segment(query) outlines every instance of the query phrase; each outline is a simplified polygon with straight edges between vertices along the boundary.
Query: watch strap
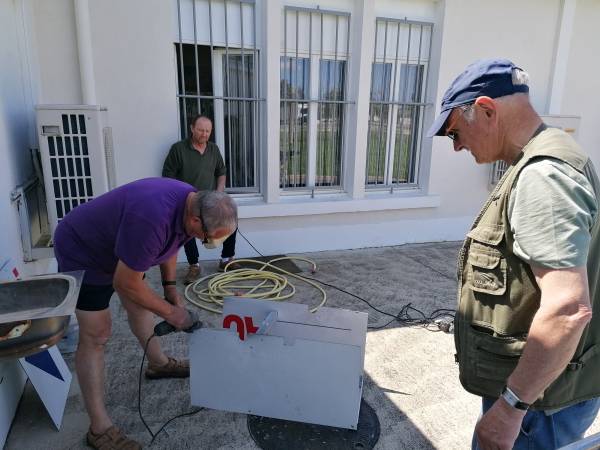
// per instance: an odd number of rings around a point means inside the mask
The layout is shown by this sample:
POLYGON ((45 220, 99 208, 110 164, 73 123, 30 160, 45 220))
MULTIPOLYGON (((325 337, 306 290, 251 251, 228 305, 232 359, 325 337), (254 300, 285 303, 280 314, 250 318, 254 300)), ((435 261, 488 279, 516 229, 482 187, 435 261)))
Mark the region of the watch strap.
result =
POLYGON ((524 402, 506 385, 503 389, 501 396, 509 405, 517 409, 525 411, 529 409, 530 405, 524 402))
POLYGON ((169 286, 176 286, 176 281, 172 280, 163 280, 162 282, 162 286, 164 287, 169 286))

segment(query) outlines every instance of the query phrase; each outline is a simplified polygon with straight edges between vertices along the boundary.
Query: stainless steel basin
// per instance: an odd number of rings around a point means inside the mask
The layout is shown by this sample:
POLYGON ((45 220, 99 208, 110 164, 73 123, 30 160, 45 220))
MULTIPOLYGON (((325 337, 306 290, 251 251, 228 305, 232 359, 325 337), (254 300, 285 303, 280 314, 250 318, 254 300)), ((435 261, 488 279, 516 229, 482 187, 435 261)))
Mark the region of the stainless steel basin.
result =
POLYGON ((84 271, 73 272, 39 276, 16 281, 0 283, 0 324, 4 324, 1 328, 4 336, 0 336, 0 360, 10 358, 20 358, 36 353, 57 343, 63 336, 69 323, 69 317, 75 309, 79 291, 84 271), (27 324, 25 331, 20 335, 7 334, 15 326, 23 323, 27 324))
POLYGON ((83 273, 83 271, 38 276, 16 281, 0 283, 0 323, 32 319, 55 317, 69 315, 74 311, 83 273))

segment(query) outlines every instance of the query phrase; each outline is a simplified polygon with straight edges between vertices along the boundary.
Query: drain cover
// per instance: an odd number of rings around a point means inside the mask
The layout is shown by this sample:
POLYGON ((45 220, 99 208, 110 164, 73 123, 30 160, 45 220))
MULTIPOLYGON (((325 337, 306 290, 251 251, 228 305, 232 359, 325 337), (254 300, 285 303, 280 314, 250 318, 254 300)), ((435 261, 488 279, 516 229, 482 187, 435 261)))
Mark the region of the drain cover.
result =
POLYGON ((247 424, 250 433, 255 443, 263 450, 316 450, 320 449, 337 450, 359 449, 364 450, 372 449, 378 441, 380 433, 380 425, 375 411, 362 399, 360 409, 357 430, 352 430, 269 418, 258 416, 248 415, 247 424))

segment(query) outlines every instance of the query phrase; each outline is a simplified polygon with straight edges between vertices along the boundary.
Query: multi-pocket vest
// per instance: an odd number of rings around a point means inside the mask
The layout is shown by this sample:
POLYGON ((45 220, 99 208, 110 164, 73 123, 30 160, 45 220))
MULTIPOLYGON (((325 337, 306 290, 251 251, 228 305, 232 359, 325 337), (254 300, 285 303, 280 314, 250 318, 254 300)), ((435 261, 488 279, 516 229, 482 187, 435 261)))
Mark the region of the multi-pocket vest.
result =
MULTIPOLYGON (((480 396, 498 397, 508 377, 516 366, 524 348, 531 323, 540 303, 540 291, 530 267, 513 253, 514 238, 508 218, 508 204, 511 191, 522 169, 531 162, 540 158, 553 158, 563 161, 588 177, 598 200, 600 193, 600 183, 593 170, 586 170, 586 165, 591 163, 568 134, 556 129, 549 128, 534 137, 525 147, 515 162, 510 166, 489 197, 467 236, 458 257, 458 309, 455 320, 455 341, 460 372, 460 381, 467 391, 480 396)), ((587 266, 590 295, 594 316, 585 329, 572 359, 565 369, 537 400, 532 407, 536 409, 552 409, 567 406, 600 395, 600 227, 599 212, 590 231, 591 237, 587 266)))

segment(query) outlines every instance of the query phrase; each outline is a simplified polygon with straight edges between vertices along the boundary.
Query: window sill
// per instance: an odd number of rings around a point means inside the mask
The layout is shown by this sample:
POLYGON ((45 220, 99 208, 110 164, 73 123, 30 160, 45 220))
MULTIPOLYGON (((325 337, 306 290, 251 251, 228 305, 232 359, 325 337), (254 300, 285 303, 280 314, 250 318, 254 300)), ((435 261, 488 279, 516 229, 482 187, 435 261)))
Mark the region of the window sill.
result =
POLYGON ((329 194, 319 195, 314 198, 307 196, 284 196, 280 197, 281 202, 268 204, 258 198, 238 200, 238 210, 239 218, 257 218, 295 216, 315 215, 377 211, 401 210, 410 209, 433 208, 437 207, 442 203, 439 195, 422 195, 418 191, 391 194, 387 192, 367 193, 364 199, 352 199, 346 194, 329 194))

